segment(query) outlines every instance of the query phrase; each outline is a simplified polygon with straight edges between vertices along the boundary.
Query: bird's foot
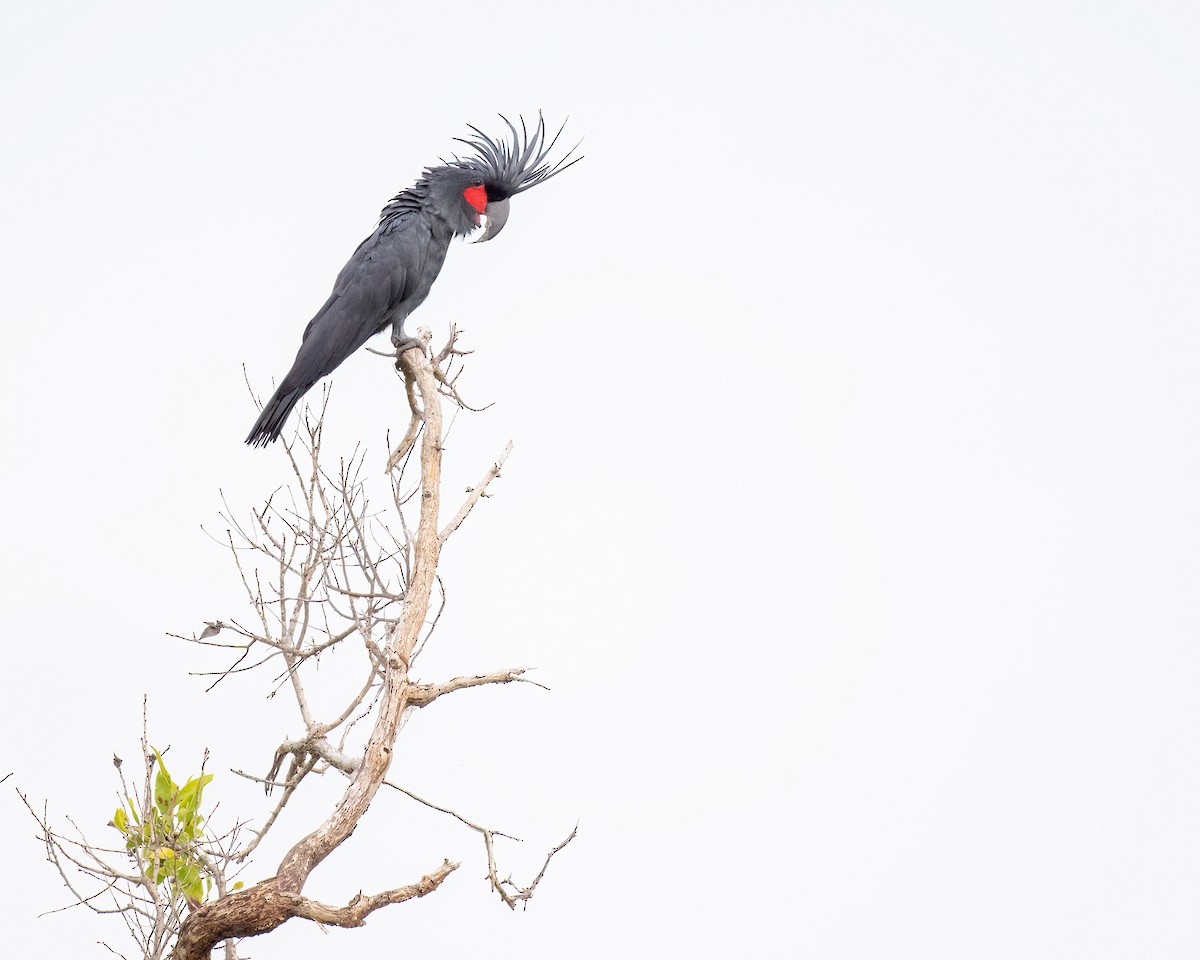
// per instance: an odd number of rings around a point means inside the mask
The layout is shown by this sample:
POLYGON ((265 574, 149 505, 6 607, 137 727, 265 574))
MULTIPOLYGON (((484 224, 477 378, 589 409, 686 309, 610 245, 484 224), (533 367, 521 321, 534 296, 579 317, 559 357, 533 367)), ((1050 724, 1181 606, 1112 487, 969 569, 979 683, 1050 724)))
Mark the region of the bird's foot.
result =
POLYGON ((427 342, 417 337, 407 336, 397 340, 393 339, 393 344, 395 352, 395 363, 399 368, 401 355, 406 351, 413 348, 418 348, 424 351, 427 342))
POLYGON ((394 356, 397 368, 400 367, 402 355, 410 349, 416 348, 421 350, 423 354, 427 351, 432 337, 432 332, 428 327, 422 326, 417 328, 412 336, 406 336, 402 330, 393 329, 391 340, 395 352, 394 356))

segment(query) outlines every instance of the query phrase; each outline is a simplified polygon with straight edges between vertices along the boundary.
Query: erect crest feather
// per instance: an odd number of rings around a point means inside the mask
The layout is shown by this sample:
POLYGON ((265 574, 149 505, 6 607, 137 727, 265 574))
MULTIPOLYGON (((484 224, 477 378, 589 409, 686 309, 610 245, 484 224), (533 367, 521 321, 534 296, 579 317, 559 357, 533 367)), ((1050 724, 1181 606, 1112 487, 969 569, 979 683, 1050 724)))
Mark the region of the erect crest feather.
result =
POLYGON ((471 148, 475 155, 462 158, 456 157, 448 166, 476 174, 498 193, 495 199, 516 195, 563 172, 583 157, 571 157, 578 148, 579 142, 559 160, 551 165, 549 158, 565 127, 566 121, 547 143, 547 132, 543 117, 540 110, 537 123, 531 132, 522 116, 518 116, 519 128, 504 115, 500 115, 512 136, 493 139, 471 124, 472 137, 455 139, 471 148))

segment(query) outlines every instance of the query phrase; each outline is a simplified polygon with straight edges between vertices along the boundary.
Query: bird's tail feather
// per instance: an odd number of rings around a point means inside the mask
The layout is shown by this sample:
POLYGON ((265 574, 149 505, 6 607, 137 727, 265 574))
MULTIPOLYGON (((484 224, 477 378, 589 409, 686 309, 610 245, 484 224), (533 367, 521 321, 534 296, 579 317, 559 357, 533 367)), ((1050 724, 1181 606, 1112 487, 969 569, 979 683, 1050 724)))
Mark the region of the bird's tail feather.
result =
POLYGON ((285 382, 276 392, 264 407, 245 442, 256 447, 263 447, 279 438, 290 413, 312 384, 290 389, 285 382))

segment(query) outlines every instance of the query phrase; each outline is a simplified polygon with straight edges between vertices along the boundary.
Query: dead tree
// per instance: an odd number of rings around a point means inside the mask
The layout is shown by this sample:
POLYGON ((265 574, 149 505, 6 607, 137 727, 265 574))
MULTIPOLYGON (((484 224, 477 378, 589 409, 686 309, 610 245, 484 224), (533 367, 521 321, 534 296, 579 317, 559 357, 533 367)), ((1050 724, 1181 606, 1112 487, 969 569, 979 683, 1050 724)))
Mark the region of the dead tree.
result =
POLYGON ((415 881, 336 906, 311 900, 302 893, 310 874, 350 836, 383 785, 454 818, 481 835, 486 850, 489 886, 510 909, 530 898, 554 855, 574 838, 575 830, 548 854, 540 872, 526 887, 499 876, 494 840, 509 836, 421 798, 386 779, 402 717, 450 693, 481 685, 530 682, 521 667, 430 683, 417 682, 409 671, 438 622, 440 608, 430 617, 440 551, 500 473, 511 443, 487 470, 447 524, 441 524, 442 398, 464 405, 455 388, 455 364, 463 354, 451 339, 437 356, 415 347, 398 356, 411 415, 404 437, 388 461, 390 500, 387 511, 376 511, 367 498, 360 452, 329 470, 321 460, 322 418, 305 421, 298 440, 286 446, 294 480, 290 497, 277 493, 243 526, 227 506, 225 538, 255 615, 252 620, 215 621, 186 639, 234 658, 214 672, 210 689, 233 674, 275 665, 279 684, 292 692, 304 729, 303 735, 280 743, 263 778, 233 771, 262 783, 273 804, 256 827, 244 820, 215 835, 197 811, 207 774, 176 785, 143 730, 144 782, 140 790, 122 779, 122 805, 112 823, 124 836, 125 848, 100 846, 52 828, 47 813, 33 809, 48 854, 78 905, 123 917, 145 959, 201 960, 223 943, 226 960, 236 960, 238 939, 264 934, 295 917, 343 927, 360 926, 377 909, 431 893, 460 865, 446 860, 415 881), (345 791, 326 819, 290 846, 272 876, 245 888, 235 879, 308 777, 329 773, 345 776, 345 791), (361 648, 362 678, 334 717, 322 717, 310 706, 306 666, 334 647, 346 644, 361 648), (364 740, 356 743, 354 727, 369 720, 371 727, 364 740), (95 891, 84 890, 79 876, 98 885, 95 891), (405 512, 416 505, 415 529, 405 512), (418 479, 407 480, 415 456, 418 479))

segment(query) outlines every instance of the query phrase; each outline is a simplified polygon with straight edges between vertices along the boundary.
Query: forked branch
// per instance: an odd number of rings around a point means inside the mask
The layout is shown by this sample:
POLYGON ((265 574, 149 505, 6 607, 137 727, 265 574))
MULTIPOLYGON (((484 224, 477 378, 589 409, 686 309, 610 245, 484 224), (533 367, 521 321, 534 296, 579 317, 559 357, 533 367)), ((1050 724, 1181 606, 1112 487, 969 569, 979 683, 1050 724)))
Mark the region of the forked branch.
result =
POLYGON ((189 915, 181 927, 175 951, 176 960, 207 960, 214 945, 224 940, 266 933, 295 916, 335 923, 338 916, 352 925, 378 907, 407 898, 401 892, 417 889, 429 893, 458 865, 447 862, 412 887, 399 888, 341 909, 315 904, 300 895, 312 870, 349 837, 371 803, 388 770, 400 720, 409 701, 408 669, 428 611, 441 542, 438 530, 440 491, 442 420, 438 380, 422 347, 405 350, 398 360, 406 378, 417 387, 422 428, 419 520, 412 551, 412 572, 403 597, 402 612, 383 649, 382 684, 373 729, 362 758, 333 814, 286 853, 274 877, 204 905, 189 915))
MULTIPOLYGON (((227 528, 212 538, 229 550, 254 615, 247 619, 213 619, 184 639, 227 659, 224 669, 200 672, 218 682, 265 666, 274 673, 272 695, 287 689, 294 699, 302 729, 278 744, 264 776, 233 772, 263 786, 271 798, 262 820, 237 822, 223 835, 166 832, 166 841, 140 833, 164 792, 151 784, 151 767, 162 759, 143 736, 144 784, 122 782, 122 803, 111 825, 122 832, 127 850, 109 850, 56 832, 31 805, 49 854, 80 906, 121 916, 147 960, 201 960, 222 943, 226 960, 237 960, 237 940, 270 931, 293 917, 344 927, 361 926, 373 911, 434 892, 459 865, 448 860, 414 883, 373 894, 360 893, 342 907, 311 900, 302 893, 312 871, 351 835, 385 781, 403 715, 463 689, 517 682, 534 684, 523 668, 510 668, 429 683, 411 678, 411 667, 437 626, 446 603, 445 588, 436 572, 441 549, 487 493, 511 452, 511 442, 468 493, 451 520, 439 530, 443 397, 466 408, 456 389, 457 329, 439 354, 428 354, 429 331, 420 329, 420 344, 397 357, 411 416, 402 441, 389 460, 389 498, 384 511, 370 503, 362 474, 366 454, 359 448, 331 469, 321 457, 323 418, 305 417, 296 441, 284 444, 293 478, 244 523, 225 505, 227 528), (275 827, 292 797, 309 777, 329 773, 346 777, 345 792, 329 817, 289 849, 271 877, 245 889, 232 881, 275 827), (359 648, 361 674, 337 708, 324 712, 309 666, 340 645, 359 648), (73 871, 81 872, 97 892, 70 885, 73 871), (164 856, 183 867, 164 875, 164 856), (414 466, 421 472, 415 487, 409 479, 414 466)), ((489 885, 510 908, 529 900, 555 854, 574 838, 575 832, 550 852, 533 882, 522 887, 498 871, 494 841, 514 838, 409 794, 429 807, 451 815, 483 837, 489 885)), ((193 798, 209 778, 202 769, 193 798)))

